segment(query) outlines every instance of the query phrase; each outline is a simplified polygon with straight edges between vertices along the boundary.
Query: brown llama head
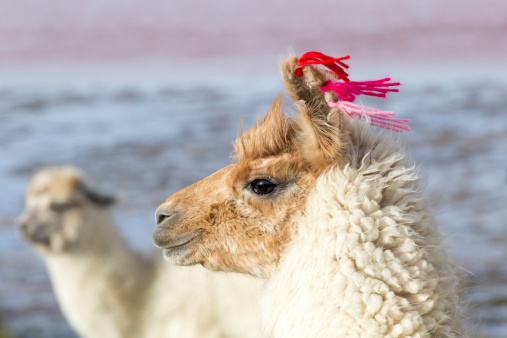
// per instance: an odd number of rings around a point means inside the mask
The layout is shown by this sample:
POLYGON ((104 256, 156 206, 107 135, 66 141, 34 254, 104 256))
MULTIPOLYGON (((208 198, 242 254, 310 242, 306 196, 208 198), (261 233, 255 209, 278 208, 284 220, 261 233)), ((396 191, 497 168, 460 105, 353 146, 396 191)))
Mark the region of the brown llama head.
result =
POLYGON ((329 108, 324 94, 320 89, 329 75, 310 65, 303 68, 303 77, 294 76, 298 58, 292 56, 281 64, 281 73, 284 84, 297 106, 300 115, 298 120, 285 117, 281 96, 275 99, 265 118, 248 131, 240 134, 235 144, 235 162, 204 179, 172 195, 157 209, 156 218, 157 226, 153 233, 153 241, 159 247, 164 248, 164 255, 168 261, 182 265, 201 264, 210 269, 243 272, 262 277, 269 277, 275 270, 284 246, 293 236, 293 220, 301 212, 318 176, 333 165, 342 167, 349 161, 348 150, 350 139, 348 123, 337 110, 329 108))

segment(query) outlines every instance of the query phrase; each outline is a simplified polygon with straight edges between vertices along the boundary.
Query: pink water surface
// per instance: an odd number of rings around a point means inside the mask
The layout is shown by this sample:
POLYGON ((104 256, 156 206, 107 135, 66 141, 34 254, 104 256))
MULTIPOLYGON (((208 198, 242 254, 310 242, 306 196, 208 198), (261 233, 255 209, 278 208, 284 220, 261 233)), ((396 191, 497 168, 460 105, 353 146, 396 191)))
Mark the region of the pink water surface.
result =
POLYGON ((12 70, 57 68, 70 64, 74 67, 104 66, 148 68, 157 64, 160 68, 177 67, 183 62, 202 68, 213 66, 234 66, 244 70, 272 70, 272 62, 291 48, 300 53, 309 50, 317 50, 338 56, 350 53, 358 66, 375 66, 385 63, 402 64, 409 67, 432 70, 460 66, 464 71, 483 68, 504 66, 507 53, 507 2, 500 0, 437 0, 413 1, 391 0, 348 1, 326 0, 311 2, 302 0, 282 1, 263 0, 251 1, 146 1, 94 0, 83 2, 52 0, 33 2, 11 0, 0 0, 0 71, 12 70))

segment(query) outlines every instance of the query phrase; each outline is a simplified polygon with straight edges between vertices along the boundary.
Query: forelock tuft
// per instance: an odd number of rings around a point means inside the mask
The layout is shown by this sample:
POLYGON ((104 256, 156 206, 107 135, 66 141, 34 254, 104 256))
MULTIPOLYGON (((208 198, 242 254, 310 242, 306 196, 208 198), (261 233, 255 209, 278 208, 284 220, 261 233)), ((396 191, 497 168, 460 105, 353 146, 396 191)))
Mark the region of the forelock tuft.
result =
POLYGON ((262 121, 258 118, 254 126, 250 129, 243 133, 240 126, 239 134, 235 144, 235 151, 232 157, 236 160, 249 160, 277 155, 291 150, 293 146, 293 142, 297 126, 296 122, 284 115, 284 103, 280 94, 275 99, 270 109, 262 121))

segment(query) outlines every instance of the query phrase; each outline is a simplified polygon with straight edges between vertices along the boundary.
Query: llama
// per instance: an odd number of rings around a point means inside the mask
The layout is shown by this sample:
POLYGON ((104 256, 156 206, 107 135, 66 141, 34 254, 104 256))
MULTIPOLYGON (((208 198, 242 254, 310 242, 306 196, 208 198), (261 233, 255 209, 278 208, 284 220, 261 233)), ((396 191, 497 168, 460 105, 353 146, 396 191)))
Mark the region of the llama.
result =
POLYGON ((435 219, 429 212, 414 167, 409 164, 398 140, 373 130, 368 119, 350 119, 338 108, 331 107, 336 98, 334 93, 320 89, 329 81, 335 81, 335 76, 312 65, 300 66, 295 55, 281 63, 280 70, 283 82, 299 113, 299 119, 285 117, 282 98, 277 97, 264 119, 246 132, 239 135, 235 145, 235 162, 171 196, 157 210, 153 242, 163 250, 166 260, 181 265, 200 264, 211 270, 236 271, 268 279, 261 301, 261 315, 265 332, 275 337, 449 337, 462 336, 464 331, 457 290, 458 281, 453 263, 443 246, 435 219))
POLYGON ((53 288, 64 316, 79 335, 87 337, 260 337, 260 331, 255 309, 260 295, 260 281, 237 274, 217 274, 200 267, 190 269, 168 265, 159 256, 145 257, 133 251, 120 235, 111 218, 109 208, 115 201, 113 197, 102 195, 91 189, 81 173, 71 167, 58 167, 43 170, 35 174, 27 188, 26 209, 20 219, 21 232, 42 256, 47 266, 53 288))

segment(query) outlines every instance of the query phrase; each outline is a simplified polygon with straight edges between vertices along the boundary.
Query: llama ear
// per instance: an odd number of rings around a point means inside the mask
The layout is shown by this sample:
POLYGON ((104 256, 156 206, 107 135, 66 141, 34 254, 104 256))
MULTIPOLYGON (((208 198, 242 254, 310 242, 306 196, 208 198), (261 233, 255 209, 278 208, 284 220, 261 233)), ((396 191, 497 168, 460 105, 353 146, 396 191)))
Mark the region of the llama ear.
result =
POLYGON ((332 76, 311 65, 304 66, 302 70, 303 76, 297 76, 295 72, 298 65, 298 57, 291 57, 280 64, 280 71, 283 83, 289 94, 296 103, 300 112, 300 122, 301 130, 298 136, 299 148, 303 157, 313 169, 319 172, 332 165, 336 164, 343 168, 349 161, 348 151, 350 140, 347 121, 338 109, 329 107, 328 101, 334 99, 323 92, 320 87, 332 76))
POLYGON ((303 76, 296 76, 295 72, 298 65, 298 58, 295 56, 291 56, 280 64, 280 73, 282 80, 284 86, 293 100, 296 102, 302 100, 308 103, 312 101, 320 101, 325 105, 324 94, 319 88, 324 85, 329 76, 327 74, 313 66, 306 66, 302 69, 303 73, 303 76))
POLYGON ((117 198, 115 196, 109 195, 104 194, 96 191, 96 190, 91 189, 85 185, 82 185, 80 189, 80 190, 87 199, 94 204, 98 206, 104 207, 108 207, 116 203, 117 202, 117 198))

